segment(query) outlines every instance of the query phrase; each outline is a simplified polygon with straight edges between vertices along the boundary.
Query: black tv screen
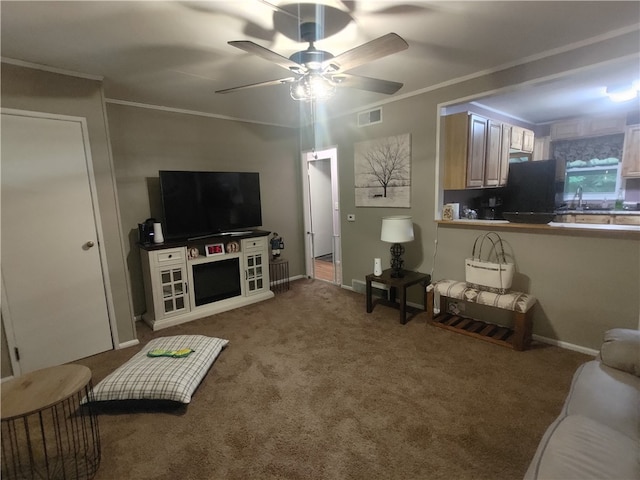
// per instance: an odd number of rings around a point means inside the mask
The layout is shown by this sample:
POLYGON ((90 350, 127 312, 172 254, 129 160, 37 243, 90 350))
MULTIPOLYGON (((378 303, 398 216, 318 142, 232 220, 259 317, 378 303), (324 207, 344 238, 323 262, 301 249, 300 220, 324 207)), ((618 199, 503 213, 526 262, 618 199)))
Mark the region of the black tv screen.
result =
POLYGON ((262 226, 259 174, 254 172, 214 172, 192 171, 159 171, 159 177, 165 224, 165 236, 169 239, 198 237, 242 229, 262 226))
POLYGON ((504 201, 503 212, 523 212, 552 213, 555 209, 555 183, 556 161, 552 160, 530 161, 518 163, 510 163, 504 201))

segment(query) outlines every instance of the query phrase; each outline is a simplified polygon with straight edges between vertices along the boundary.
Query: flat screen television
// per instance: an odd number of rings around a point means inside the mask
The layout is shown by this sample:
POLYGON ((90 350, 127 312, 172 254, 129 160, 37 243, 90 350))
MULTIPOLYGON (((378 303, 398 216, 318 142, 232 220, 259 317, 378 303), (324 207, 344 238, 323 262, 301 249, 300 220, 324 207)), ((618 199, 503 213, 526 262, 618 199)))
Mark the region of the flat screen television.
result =
POLYGON ((187 239, 243 229, 258 227, 262 225, 259 173, 251 172, 168 171, 159 171, 161 196, 164 213, 164 229, 166 239, 187 239))
POLYGON ((531 214, 548 214, 544 216, 540 215, 540 223, 547 223, 552 217, 555 209, 556 189, 555 175, 556 171, 556 160, 531 161, 509 164, 509 170, 503 203, 504 217, 512 221, 520 221, 508 218, 508 213, 517 213, 521 216, 529 214, 529 219, 519 220, 534 224, 534 218, 531 214), (544 222, 544 218, 549 218, 544 222))

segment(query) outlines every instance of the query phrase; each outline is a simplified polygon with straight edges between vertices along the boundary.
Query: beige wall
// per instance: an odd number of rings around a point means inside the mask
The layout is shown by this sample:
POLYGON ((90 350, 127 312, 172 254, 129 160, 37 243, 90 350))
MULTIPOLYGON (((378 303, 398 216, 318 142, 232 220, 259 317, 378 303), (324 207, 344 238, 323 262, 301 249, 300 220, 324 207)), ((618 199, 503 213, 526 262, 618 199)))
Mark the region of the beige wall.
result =
MULTIPOLYGON (((101 82, 51 73, 2 63, 2 76, 1 95, 2 107, 82 117, 86 117, 103 233, 103 240, 108 262, 108 272, 115 310, 115 318, 117 326, 117 336, 120 343, 136 339, 124 258, 114 180, 109 150, 108 137, 103 106, 101 82)), ((7 357, 3 352, 2 359, 2 377, 6 376, 12 370, 6 364, 7 357)))
POLYGON ((251 171, 260 172, 263 230, 276 232, 286 240, 283 256, 289 260, 290 276, 301 275, 304 271, 300 160, 298 132, 292 129, 225 120, 210 117, 114 104, 109 104, 107 109, 120 204, 127 207, 121 209, 121 224, 128 238, 126 255, 130 274, 135 313, 140 316, 145 310, 145 303, 139 251, 137 247, 137 225, 149 217, 163 219, 158 176, 158 170, 251 171))
MULTIPOLYGON (((243 170, 260 172, 264 230, 276 231, 284 237, 292 276, 304 274, 304 262, 300 152, 314 146, 306 140, 301 147, 298 132, 287 129, 108 103, 107 110, 116 186, 113 182, 100 83, 3 64, 2 77, 2 106, 87 117, 90 137, 120 342, 136 338, 130 317, 141 314, 145 307, 138 252, 135 247, 137 224, 150 216, 161 217, 157 171, 163 169, 243 170), (120 218, 116 206, 116 198, 121 204, 120 218)), ((439 104, 637 52, 638 34, 629 34, 563 54, 383 105, 384 123, 358 129, 354 113, 317 127, 315 148, 338 146, 342 232, 343 282, 346 286, 370 273, 375 256, 388 261, 388 245, 379 240, 381 216, 403 213, 412 214, 416 228, 416 240, 407 246, 406 266, 426 272, 432 271, 435 239, 439 238, 434 277, 464 279, 463 259, 469 255, 473 240, 481 230, 437 227, 435 221, 438 108, 439 104), (412 140, 412 193, 410 209, 355 208, 353 158, 355 142, 410 132, 412 140), (346 222, 347 213, 357 213, 356 222, 346 222)), ((514 253, 519 273, 514 287, 532 292, 541 301, 534 314, 534 333, 589 348, 599 348, 603 331, 612 327, 638 328, 640 305, 640 243, 635 240, 555 235, 506 231, 503 236, 514 253)), ((2 376, 7 376, 6 356, 3 348, 2 376)))
MULTIPOLYGON (((355 114, 332 120, 316 132, 316 148, 338 144, 338 154, 342 224, 343 284, 351 287, 353 279, 362 280, 372 270, 373 258, 382 257, 384 263, 389 261, 388 245, 379 240, 381 219, 385 215, 412 214, 416 230, 416 241, 406 245, 405 266, 429 273, 433 267, 434 241, 438 239, 434 279, 448 278, 464 280, 464 259, 470 255, 473 240, 482 230, 438 227, 434 220, 436 184, 438 105, 518 83, 626 55, 637 53, 638 37, 635 33, 546 59, 383 105, 383 123, 362 128, 357 127, 355 114), (412 180, 411 209, 374 208, 354 208, 354 142, 410 132, 412 140, 412 180), (356 222, 346 222, 347 213, 356 213, 356 222)), ((636 240, 510 232, 502 234, 514 253, 519 273, 514 288, 524 289, 540 298, 534 316, 534 334, 589 348, 597 349, 601 343, 603 331, 612 327, 638 328, 640 305, 640 243, 636 240)), ((419 302, 417 292, 413 291, 413 300, 419 302)))

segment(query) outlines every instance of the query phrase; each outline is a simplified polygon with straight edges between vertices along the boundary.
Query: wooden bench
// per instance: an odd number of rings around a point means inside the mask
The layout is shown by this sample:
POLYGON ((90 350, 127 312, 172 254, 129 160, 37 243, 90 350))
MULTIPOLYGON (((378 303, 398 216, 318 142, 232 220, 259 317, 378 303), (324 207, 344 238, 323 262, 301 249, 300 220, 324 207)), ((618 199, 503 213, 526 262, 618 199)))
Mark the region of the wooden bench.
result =
POLYGON ((513 291, 503 294, 480 290, 468 287, 466 283, 452 280, 441 280, 431 284, 427 290, 427 311, 429 322, 435 326, 467 335, 521 351, 529 348, 531 342, 532 322, 532 308, 537 301, 534 296, 520 292, 513 291), (468 318, 449 311, 448 304, 450 299, 460 300, 512 311, 514 312, 513 328, 509 328, 468 318), (434 317, 434 295, 436 291, 440 296, 440 313, 434 317))

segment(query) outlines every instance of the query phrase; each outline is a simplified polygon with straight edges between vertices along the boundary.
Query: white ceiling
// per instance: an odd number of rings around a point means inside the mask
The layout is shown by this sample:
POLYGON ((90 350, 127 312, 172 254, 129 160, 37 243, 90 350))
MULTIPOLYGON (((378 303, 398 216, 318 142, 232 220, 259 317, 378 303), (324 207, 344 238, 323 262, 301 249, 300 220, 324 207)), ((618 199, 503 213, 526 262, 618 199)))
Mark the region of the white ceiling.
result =
MULTIPOLYGON (((526 58, 605 34, 640 29, 640 1, 588 1, 436 2, 430 1, 322 0, 326 7, 309 11, 306 6, 285 0, 218 0, 210 1, 70 1, 1 1, 1 57, 102 77, 107 99, 182 109, 247 120, 292 126, 298 123, 299 104, 289 97, 288 85, 270 86, 217 95, 215 90, 290 76, 284 69, 226 44, 231 40, 251 40, 286 57, 308 46, 295 40, 299 17, 318 16, 326 36, 315 45, 336 55, 393 31, 408 41, 409 49, 353 69, 350 73, 405 83, 395 97, 407 96, 444 82, 514 63, 526 58)), ((640 79, 639 55, 632 58, 536 86, 524 88, 479 101, 484 105, 536 124, 559 118, 613 108, 602 100, 602 88, 607 82, 640 79)), ((325 106, 329 115, 360 110, 387 100, 386 95, 344 88, 325 106)), ((638 108, 633 102, 617 109, 638 108)))

